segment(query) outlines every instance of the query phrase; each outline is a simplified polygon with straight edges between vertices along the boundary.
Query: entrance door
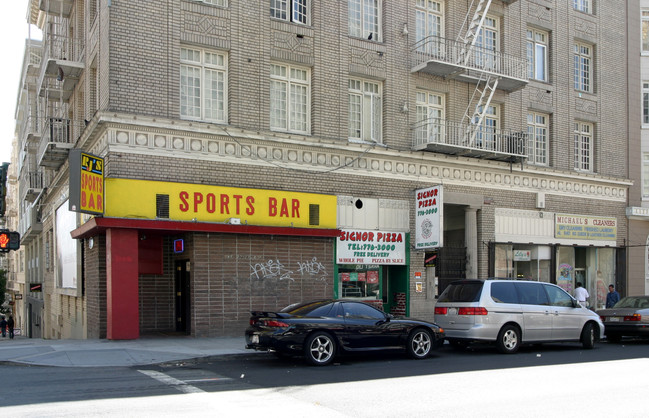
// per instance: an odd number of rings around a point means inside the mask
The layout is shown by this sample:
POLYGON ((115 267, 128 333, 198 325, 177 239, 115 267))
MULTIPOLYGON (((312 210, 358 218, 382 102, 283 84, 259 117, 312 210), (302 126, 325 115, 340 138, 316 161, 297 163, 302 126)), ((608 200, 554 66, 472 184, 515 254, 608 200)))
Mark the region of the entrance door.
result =
POLYGON ((175 311, 176 325, 176 331, 189 334, 191 330, 190 325, 190 264, 189 260, 177 260, 175 263, 175 299, 176 307, 175 311))

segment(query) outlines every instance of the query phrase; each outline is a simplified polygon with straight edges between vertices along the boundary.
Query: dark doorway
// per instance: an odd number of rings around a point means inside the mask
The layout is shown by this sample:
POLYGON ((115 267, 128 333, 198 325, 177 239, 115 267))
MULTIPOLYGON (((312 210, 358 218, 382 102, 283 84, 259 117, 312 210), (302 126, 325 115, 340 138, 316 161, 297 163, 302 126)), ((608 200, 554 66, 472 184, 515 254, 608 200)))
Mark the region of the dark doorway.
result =
POLYGON ((176 325, 176 331, 189 334, 191 330, 190 325, 190 264, 189 260, 177 260, 175 263, 175 299, 176 307, 175 311, 176 325))

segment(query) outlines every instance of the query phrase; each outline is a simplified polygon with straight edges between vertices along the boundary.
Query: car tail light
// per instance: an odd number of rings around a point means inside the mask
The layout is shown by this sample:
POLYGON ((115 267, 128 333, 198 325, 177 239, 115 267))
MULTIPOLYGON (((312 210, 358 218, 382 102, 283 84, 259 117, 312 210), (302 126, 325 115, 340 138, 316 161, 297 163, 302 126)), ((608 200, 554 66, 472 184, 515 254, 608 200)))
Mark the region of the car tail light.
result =
POLYGON ((639 314, 636 313, 630 316, 626 316, 624 317, 624 321, 634 321, 632 322, 640 321, 642 320, 642 316, 639 314))
POLYGON ((460 307, 462 308, 458 308, 458 315, 487 315, 488 311, 483 307, 460 307))
POLYGON ((444 307, 435 307, 434 312, 434 314, 439 315, 446 315, 447 313, 448 308, 444 307))
POLYGON ((251 326, 274 327, 289 327, 291 326, 287 323, 282 321, 270 319, 251 318, 249 322, 251 326))

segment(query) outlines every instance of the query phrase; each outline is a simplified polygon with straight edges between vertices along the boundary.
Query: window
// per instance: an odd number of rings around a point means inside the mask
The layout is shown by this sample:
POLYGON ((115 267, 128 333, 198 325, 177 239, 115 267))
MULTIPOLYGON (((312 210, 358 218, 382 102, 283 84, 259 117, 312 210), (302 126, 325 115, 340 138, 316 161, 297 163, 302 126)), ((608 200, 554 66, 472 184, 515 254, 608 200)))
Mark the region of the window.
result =
POLYGON ((348 0, 349 35, 353 37, 357 37, 381 42, 381 30, 380 32, 381 23, 380 19, 381 13, 381 0, 348 0))
POLYGON ((642 198, 649 198, 649 153, 643 153, 642 168, 642 176, 643 174, 642 183, 642 198))
POLYGON ((649 53, 649 10, 643 10, 642 12, 641 29, 642 51, 644 53, 649 53))
POLYGON ((309 15, 308 0, 270 0, 270 13, 271 17, 296 23, 305 24, 309 24, 309 15))
POLYGON ((548 295, 552 306, 571 307, 573 306, 573 300, 571 296, 563 290, 561 288, 549 285, 543 285, 548 295))
POLYGON ((200 120, 227 123, 227 60, 225 54, 190 48, 181 48, 180 67, 181 81, 180 106, 181 118, 195 120, 200 120))
POLYGON ((285 65, 275 64, 271 64, 270 99, 270 121, 271 129, 307 134, 310 130, 310 79, 309 70, 285 65))
POLYGON ((528 145, 528 162, 533 164, 544 165, 548 164, 547 158, 548 136, 548 126, 549 116, 544 114, 529 112, 527 118, 527 123, 528 135, 530 143, 528 145))
POLYGON ((591 70, 592 48, 591 46, 578 43, 574 45, 574 89, 586 92, 591 92, 591 70))
POLYGON ((643 113, 642 116, 642 123, 645 124, 649 124, 649 82, 645 82, 643 83, 642 94, 643 99, 642 106, 643 113))
POLYGON ((444 142, 444 120, 445 116, 444 107, 444 95, 420 91, 416 93, 416 102, 417 124, 416 134, 417 144, 421 144, 433 142, 444 142))
POLYGON ((227 6, 227 0, 193 0, 195 1, 218 6, 225 7, 227 6))
MULTIPOLYGON (((476 141, 475 142, 476 147, 481 149, 496 150, 497 146, 496 140, 498 131, 500 124, 500 108, 496 105, 489 105, 487 108, 482 125, 477 127, 476 141)), ((482 105, 479 111, 482 112, 482 105)), ((479 121, 475 120, 476 124, 479 121)))
POLYGON ((590 123, 575 122, 574 127, 574 139, 575 153, 574 157, 575 165, 575 170, 584 171, 592 172, 593 133, 593 128, 590 123))
POLYGON ((381 142, 382 114, 382 98, 381 85, 376 82, 357 79, 349 79, 349 139, 376 142, 381 142))
POLYGON ((440 1, 426 0, 417 0, 415 12, 416 16, 416 42, 422 52, 426 52, 435 55, 437 55, 443 52, 441 46, 440 39, 444 34, 443 21, 444 23, 444 12, 443 5, 440 1))
POLYGON ((515 285, 518 291, 520 298, 520 303, 530 305, 549 305, 549 300, 547 295, 543 288, 543 285, 539 283, 516 283, 515 285))
POLYGON ((346 320, 347 319, 357 319, 380 320, 385 320, 385 314, 370 306, 363 303, 346 302, 342 304, 346 320))
POLYGON ((585 13, 592 13, 592 7, 591 0, 573 0, 574 9, 585 13))
POLYGON ((518 304, 519 300, 517 292, 514 283, 508 282, 495 282, 491 284, 491 297, 493 301, 497 303, 501 303, 518 304))
POLYGON ((528 69, 528 74, 529 78, 541 81, 548 81, 547 76, 547 50, 548 34, 545 32, 532 29, 527 29, 527 47, 528 69))
POLYGON ((498 39, 499 39, 498 28, 499 23, 497 19, 487 16, 484 20, 483 26, 478 34, 476 39, 475 62, 476 66, 484 69, 491 70, 497 69, 497 56, 496 52, 499 48, 498 39))

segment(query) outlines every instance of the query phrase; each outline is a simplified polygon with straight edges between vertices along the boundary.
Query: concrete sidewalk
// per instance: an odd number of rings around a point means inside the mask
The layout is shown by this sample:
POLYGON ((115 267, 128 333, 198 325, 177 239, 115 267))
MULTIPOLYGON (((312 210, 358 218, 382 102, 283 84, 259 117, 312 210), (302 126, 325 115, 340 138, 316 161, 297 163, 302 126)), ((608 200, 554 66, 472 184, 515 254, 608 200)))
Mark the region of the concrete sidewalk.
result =
POLYGON ((153 364, 232 354, 254 353, 255 351, 245 349, 245 337, 235 337, 195 338, 184 336, 145 336, 135 340, 49 340, 17 336, 13 339, 0 337, 0 362, 8 362, 32 365, 66 367, 124 367, 153 364))

